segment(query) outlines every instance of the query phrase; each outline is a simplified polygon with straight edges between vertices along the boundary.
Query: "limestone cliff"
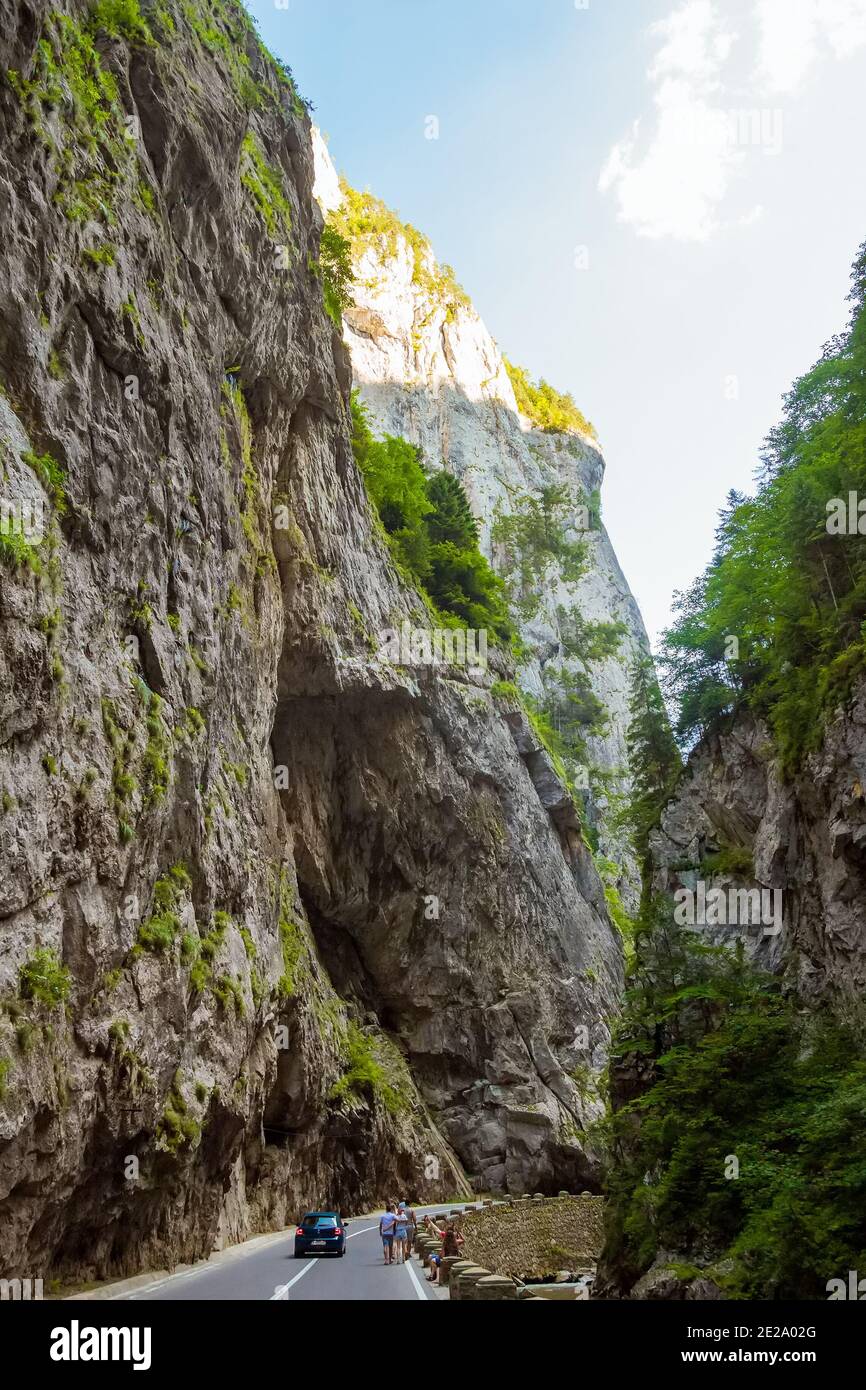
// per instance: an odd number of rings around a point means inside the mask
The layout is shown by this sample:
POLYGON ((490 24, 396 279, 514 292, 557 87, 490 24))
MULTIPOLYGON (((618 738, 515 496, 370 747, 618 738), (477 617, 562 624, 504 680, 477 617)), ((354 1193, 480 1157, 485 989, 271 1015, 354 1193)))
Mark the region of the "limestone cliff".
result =
MULTIPOLYGON (((45 526, 4 536, 0 559, 0 1248, 6 1270, 99 1276, 207 1254, 214 1243, 283 1224, 305 1203, 369 1204, 401 1188, 420 1198, 455 1190, 464 1169, 484 1187, 540 1188, 593 1184, 598 1167, 584 1130, 600 1106, 585 1078, 602 1067, 621 984, 621 950, 570 797, 522 713, 491 696, 489 676, 412 673, 373 659, 370 636, 418 611, 379 537, 351 450, 348 416, 352 363, 323 308, 310 122, 289 75, 265 54, 243 11, 226 0, 168 0, 120 7, 0 0, 0 433, 6 514, 38 503, 45 526)), ((563 471, 593 485, 602 463, 592 442, 536 437, 516 417, 501 379, 497 394, 470 407, 457 389, 440 415, 454 442, 448 454, 478 498, 563 471), (501 434, 504 477, 472 457, 492 430, 501 434)), ((612 560, 595 598, 607 616, 634 611, 612 560)), ((474 332, 476 359, 493 350, 469 316, 442 337, 444 355, 474 332)), ((380 393, 383 420, 404 398, 422 412, 423 398, 401 386, 380 393)))
MULTIPOLYGON (((635 906, 639 876, 628 837, 614 830, 611 803, 629 789, 625 735, 629 718, 630 671, 637 653, 650 650, 643 622, 601 519, 598 503, 605 467, 602 451, 591 430, 545 431, 520 412, 501 350, 447 268, 439 265, 427 243, 411 228, 363 238, 356 254, 353 306, 346 312, 344 335, 351 357, 355 383, 379 432, 403 437, 418 445, 429 469, 447 468, 463 483, 480 526, 482 545, 495 567, 504 567, 503 549, 490 537, 496 517, 550 486, 560 486, 570 499, 569 532, 585 541, 588 551, 585 573, 576 583, 569 583, 554 560, 546 569, 533 613, 515 612, 526 651, 519 684, 542 701, 555 690, 561 668, 584 671, 606 715, 606 726, 587 737, 587 812, 600 831, 601 849, 622 868, 618 883, 627 902, 635 906), (587 620, 624 625, 616 652, 590 664, 568 656, 563 632, 577 615, 587 620), (594 514, 588 525, 578 512, 581 505, 594 514)), ((345 196, 327 147, 315 130, 316 194, 326 214, 339 210, 345 196)))
POLYGON ((666 892, 694 887, 699 878, 724 889, 768 889, 780 892, 781 931, 704 927, 718 941, 741 935, 750 954, 764 967, 781 972, 804 1000, 826 999, 845 1011, 863 996, 866 974, 866 687, 861 683, 845 706, 840 706, 829 720, 820 751, 807 756, 799 773, 784 780, 769 729, 749 712, 740 713, 731 728, 702 740, 691 754, 680 789, 663 814, 661 826, 651 839, 655 890, 666 892))

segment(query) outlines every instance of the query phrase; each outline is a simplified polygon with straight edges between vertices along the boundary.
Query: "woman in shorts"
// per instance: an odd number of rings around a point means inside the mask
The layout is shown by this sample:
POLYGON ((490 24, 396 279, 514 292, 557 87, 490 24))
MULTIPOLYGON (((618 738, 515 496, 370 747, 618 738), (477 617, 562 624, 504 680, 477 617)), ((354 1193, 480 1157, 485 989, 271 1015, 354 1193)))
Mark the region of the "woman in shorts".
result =
POLYGON ((394 1244, 398 1263, 404 1262, 407 1257, 408 1218, 406 1212, 405 1203, 399 1203, 395 1218, 395 1231, 394 1244))
POLYGON ((383 1245, 384 1263, 389 1264, 393 1263, 393 1254, 396 1220, 391 1204, 387 1205, 386 1211, 380 1219, 379 1230, 383 1245))

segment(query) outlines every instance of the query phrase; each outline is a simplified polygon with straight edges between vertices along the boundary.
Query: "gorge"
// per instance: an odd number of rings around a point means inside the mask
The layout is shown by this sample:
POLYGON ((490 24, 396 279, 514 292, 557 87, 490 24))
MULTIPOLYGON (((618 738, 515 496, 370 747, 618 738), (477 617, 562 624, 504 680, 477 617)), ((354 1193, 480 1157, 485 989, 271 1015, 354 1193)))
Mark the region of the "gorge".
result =
MULTIPOLYGON (((815 1230, 802 1275, 788 1249, 804 1228, 805 1193, 734 1196, 720 1218, 682 1217, 678 1184, 693 1180, 669 1134, 678 1096, 663 1089, 668 1052, 703 1060, 720 1038, 752 1090, 814 1056, 796 1105, 821 1114, 834 1085, 839 1109, 796 1150, 859 1203, 856 1130, 865 1102, 859 1011, 865 971, 866 759, 860 552, 825 554, 811 531, 790 569, 820 585, 832 572, 834 617, 820 634, 807 615, 832 607, 817 588, 790 622, 823 656, 777 718, 802 652, 792 645, 755 695, 756 672, 773 640, 753 625, 741 665, 726 666, 723 639, 748 610, 731 602, 712 622, 713 576, 667 648, 686 766, 672 736, 641 616, 603 524, 604 452, 576 402, 507 359, 428 240, 377 199, 342 181, 288 69, 268 53, 236 0, 0 0, 0 461, 0 1249, 3 1266, 75 1283, 159 1269, 292 1223, 306 1206, 364 1211, 404 1190, 419 1202, 483 1192, 607 1192, 611 1215, 600 1287, 606 1297, 817 1296, 823 1259, 850 1260, 863 1230, 845 1206, 829 1257, 815 1230), (728 894, 763 892, 782 902, 781 932, 704 933, 659 962, 671 899, 700 886, 728 894), (746 1279, 737 1242, 759 1202, 792 1231, 746 1279), (404 632, 455 638, 442 661, 407 659, 404 632), (807 1012, 845 1031, 820 1044, 793 1027, 807 1012), (659 1137, 638 1115, 664 1105, 659 1137), (456 638, 485 632, 468 661, 456 638), (14 520, 39 514, 42 534, 14 520)), ((834 398, 825 374, 796 422, 805 436, 841 413, 862 449, 862 299, 839 355, 848 373, 834 398)), ((833 476, 815 481, 816 507, 856 486, 844 439, 833 476)), ((735 1123, 703 1124, 713 1163, 729 1155, 735 1123)), ((751 1134, 740 1155, 745 1176, 759 1144, 751 1134)))

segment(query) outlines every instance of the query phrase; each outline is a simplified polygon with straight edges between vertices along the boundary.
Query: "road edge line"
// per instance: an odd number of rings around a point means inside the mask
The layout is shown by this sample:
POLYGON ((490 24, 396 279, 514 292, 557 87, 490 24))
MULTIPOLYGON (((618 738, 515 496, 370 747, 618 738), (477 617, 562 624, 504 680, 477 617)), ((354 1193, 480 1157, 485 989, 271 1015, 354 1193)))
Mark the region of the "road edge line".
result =
POLYGON ((409 1261, 404 1261, 404 1266, 407 1270, 414 1285, 417 1297, 423 1301, 432 1301, 428 1296, 415 1271, 410 1259, 409 1261))

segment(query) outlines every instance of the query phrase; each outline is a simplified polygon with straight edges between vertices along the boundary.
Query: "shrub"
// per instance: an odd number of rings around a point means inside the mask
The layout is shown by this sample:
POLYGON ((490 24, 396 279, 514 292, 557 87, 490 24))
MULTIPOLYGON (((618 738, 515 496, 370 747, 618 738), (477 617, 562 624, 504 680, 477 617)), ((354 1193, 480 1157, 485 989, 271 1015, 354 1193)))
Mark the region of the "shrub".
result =
POLYGON ((518 409, 534 423, 547 432, 580 432, 596 439, 596 431, 578 408, 570 394, 560 394, 543 379, 537 384, 533 383, 525 369, 512 364, 508 359, 503 360, 513 388, 518 409))
POLYGON ((153 39, 147 24, 143 18, 137 0, 97 0, 91 9, 88 19, 88 28, 93 32, 101 30, 113 37, 122 37, 131 42, 153 43, 153 39))
POLYGON ((38 948, 30 959, 19 968, 19 993, 23 999, 31 999, 50 1008, 54 1008, 65 1002, 71 988, 71 978, 69 970, 63 965, 52 948, 38 948))
POLYGON ((753 853, 745 846, 725 846, 717 852, 706 856, 699 867, 705 873, 711 875, 729 875, 752 880, 755 874, 753 853))
POLYGON ((333 226, 326 224, 322 232, 318 262, 313 261, 310 266, 321 279, 323 287, 324 306, 329 316, 337 327, 341 328, 343 312, 353 303, 351 288, 355 278, 352 266, 350 244, 333 226))
POLYGON ((412 263, 412 281, 416 287, 439 307, 444 307, 447 318, 452 318, 458 306, 469 304, 468 295, 458 283, 450 266, 437 264, 429 240, 414 227, 401 221, 398 215, 370 193, 354 190, 343 180, 340 185, 344 201, 329 217, 329 223, 344 241, 349 242, 355 261, 371 248, 383 260, 398 256, 401 241, 407 247, 412 263))
POLYGON ((17 531, 7 532, 4 530, 0 532, 0 562, 8 569, 14 571, 27 569, 36 574, 42 573, 42 565, 37 546, 31 544, 17 531))
POLYGON ((388 1073, 382 1051, 384 1040, 364 1031, 352 1021, 348 1021, 346 1038, 346 1066, 342 1075, 332 1088, 330 1094, 331 1099, 339 1101, 368 1092, 372 1099, 380 1101, 389 1114, 396 1115, 406 1107, 406 1098, 388 1073))

